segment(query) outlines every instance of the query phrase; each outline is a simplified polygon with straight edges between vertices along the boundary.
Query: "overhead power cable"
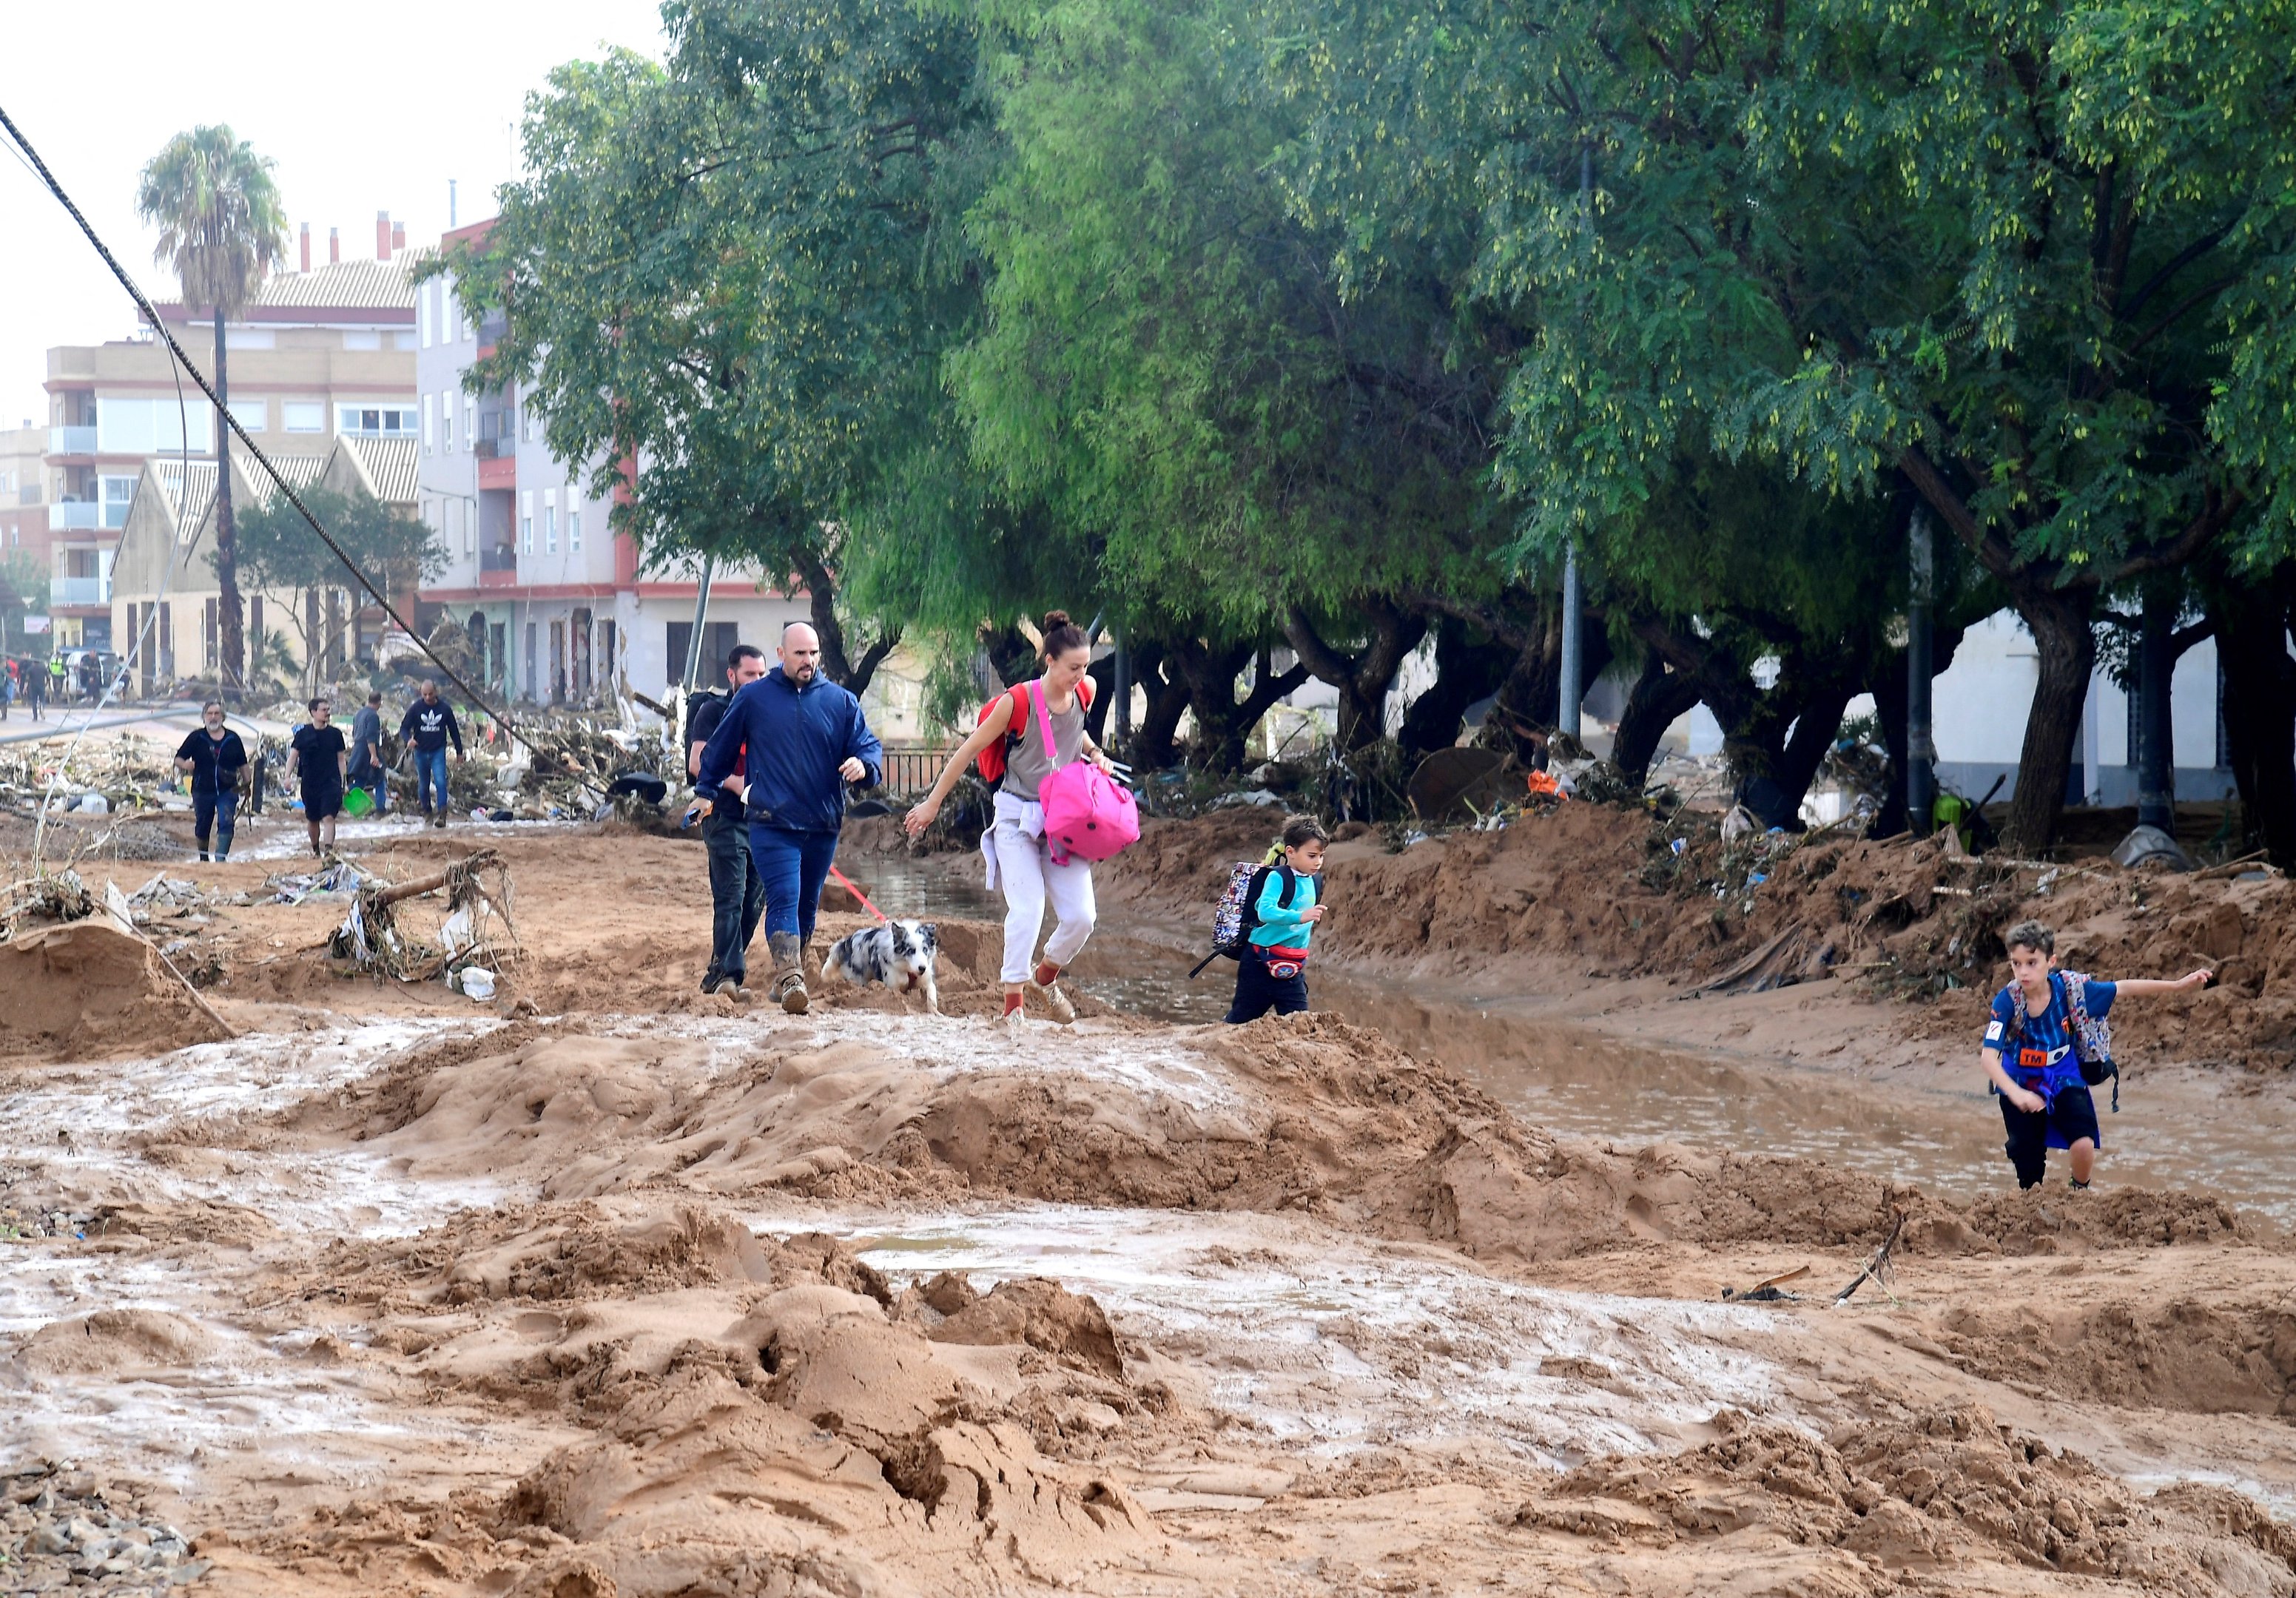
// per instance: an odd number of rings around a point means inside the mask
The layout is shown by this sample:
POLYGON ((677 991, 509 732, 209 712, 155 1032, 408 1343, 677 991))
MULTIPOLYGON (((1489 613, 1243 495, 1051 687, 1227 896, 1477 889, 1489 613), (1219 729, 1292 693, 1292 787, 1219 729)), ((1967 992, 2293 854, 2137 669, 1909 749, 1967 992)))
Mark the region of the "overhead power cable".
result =
MULTIPOLYGON (((549 753, 521 732, 512 719, 472 686, 398 613, 385 593, 333 538, 241 423, 221 402, 210 383, 161 321, 155 308, 127 273, 5 111, 0 107, 0 123, 52 194, 62 204, 152 326, 214 407, 220 423, 228 428, 327 548, 390 620, 475 707, 493 718, 507 734, 538 757, 549 753)), ((603 797, 606 790, 585 773, 570 770, 568 774, 603 797)))

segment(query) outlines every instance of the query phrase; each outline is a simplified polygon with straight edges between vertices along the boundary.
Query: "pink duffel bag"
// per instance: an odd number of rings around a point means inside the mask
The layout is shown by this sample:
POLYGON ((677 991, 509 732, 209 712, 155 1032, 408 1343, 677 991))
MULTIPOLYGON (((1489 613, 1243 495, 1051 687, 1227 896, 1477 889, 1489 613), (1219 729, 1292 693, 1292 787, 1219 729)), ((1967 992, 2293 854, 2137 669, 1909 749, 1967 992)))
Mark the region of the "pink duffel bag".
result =
POLYGON ((1045 749, 1054 767, 1038 784, 1046 838, 1056 865, 1074 856, 1095 863, 1110 858, 1139 840, 1139 822, 1135 796, 1087 759, 1061 766, 1046 706, 1046 696, 1041 678, 1029 696, 1045 749))

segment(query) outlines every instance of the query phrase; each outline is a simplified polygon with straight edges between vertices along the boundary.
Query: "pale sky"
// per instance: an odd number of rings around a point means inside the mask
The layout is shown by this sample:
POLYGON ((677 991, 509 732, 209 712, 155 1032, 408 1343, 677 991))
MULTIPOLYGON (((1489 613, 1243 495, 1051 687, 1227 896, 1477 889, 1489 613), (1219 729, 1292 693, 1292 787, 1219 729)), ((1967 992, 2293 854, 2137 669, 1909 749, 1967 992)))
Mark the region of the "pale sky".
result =
MULTIPOLYGON (((219 120, 270 158, 290 223, 290 268, 301 223, 312 224, 315 262, 324 262, 327 228, 340 229, 344 258, 373 258, 376 211, 405 220, 409 248, 434 243, 448 224, 448 179, 457 179, 460 224, 495 214, 494 188, 514 172, 512 126, 553 66, 620 46, 659 56, 662 45, 656 0, 522 0, 488 4, 460 0, 409 0, 349 9, 251 0, 209 18, 175 0, 78 0, 74 4, 0 0, 0 107, 4 107, 144 291, 155 300, 175 297, 173 275, 152 262, 153 236, 137 219, 133 200, 141 168, 177 131, 219 120)), ((124 337, 135 328, 133 306, 69 217, 20 160, 0 152, 0 428, 46 421, 45 349, 124 337)))

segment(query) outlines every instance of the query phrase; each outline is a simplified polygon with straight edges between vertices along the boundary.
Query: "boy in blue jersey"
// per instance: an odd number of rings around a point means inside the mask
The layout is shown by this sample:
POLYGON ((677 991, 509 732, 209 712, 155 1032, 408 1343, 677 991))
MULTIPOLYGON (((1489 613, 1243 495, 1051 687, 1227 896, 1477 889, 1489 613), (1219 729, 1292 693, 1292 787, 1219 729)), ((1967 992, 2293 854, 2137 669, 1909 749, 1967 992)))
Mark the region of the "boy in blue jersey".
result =
POLYGON ((2036 921, 2015 925, 2004 936, 2013 980, 1995 998, 1980 1050, 1981 1065, 2001 1097, 2008 1153, 2022 1189, 2039 1186, 2045 1177, 2047 1149, 2065 1148, 2070 1156, 2070 1187, 2087 1189, 2102 1140, 2094 1102, 2081 1068, 2086 1058, 2094 1067, 2110 1060, 2110 1032, 2104 1020, 2117 1001, 2196 991, 2211 980, 2209 971, 2198 970, 2175 980, 2141 979, 2107 981, 2059 970, 2054 954, 2054 932, 2036 921))

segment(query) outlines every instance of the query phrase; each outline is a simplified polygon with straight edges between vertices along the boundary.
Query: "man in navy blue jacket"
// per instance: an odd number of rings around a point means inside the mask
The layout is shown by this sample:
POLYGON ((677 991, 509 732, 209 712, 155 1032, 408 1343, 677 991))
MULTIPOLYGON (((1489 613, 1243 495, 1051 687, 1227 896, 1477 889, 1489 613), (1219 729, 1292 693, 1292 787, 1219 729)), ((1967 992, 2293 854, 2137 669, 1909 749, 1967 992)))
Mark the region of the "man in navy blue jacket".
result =
POLYGON ((802 1013, 808 1004, 802 954, 812 936, 821 891, 833 858, 844 813, 846 784, 874 785, 882 779, 882 750, 854 694, 821 676, 819 637, 808 625, 792 622, 783 632, 775 668, 736 692, 702 751, 697 778, 698 791, 716 796, 746 744, 747 757, 741 798, 748 816, 752 862, 766 888, 768 946, 775 970, 772 996, 790 1013, 802 1013))

